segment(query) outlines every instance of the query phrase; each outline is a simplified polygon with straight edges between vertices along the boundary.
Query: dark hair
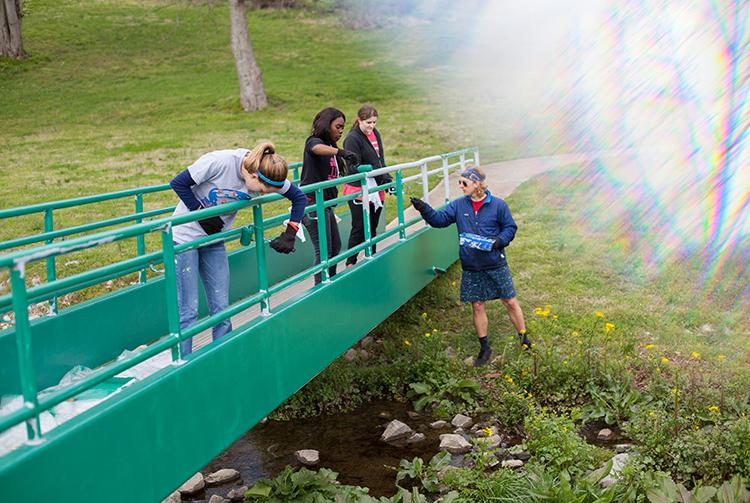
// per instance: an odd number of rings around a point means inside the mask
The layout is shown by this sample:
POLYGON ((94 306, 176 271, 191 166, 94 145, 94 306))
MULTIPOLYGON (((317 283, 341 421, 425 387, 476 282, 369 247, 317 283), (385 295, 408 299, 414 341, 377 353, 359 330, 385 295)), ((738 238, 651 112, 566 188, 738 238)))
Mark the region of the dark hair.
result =
POLYGON ((327 107, 320 111, 314 118, 312 126, 312 135, 323 140, 325 142, 335 146, 335 142, 331 136, 330 129, 333 121, 340 117, 346 120, 346 118, 343 112, 333 107, 327 107))
POLYGON ((378 117, 378 112, 371 104, 366 104, 361 106, 357 113, 357 117, 354 121, 351 129, 353 130, 357 128, 359 125, 360 120, 366 120, 372 117, 378 117))

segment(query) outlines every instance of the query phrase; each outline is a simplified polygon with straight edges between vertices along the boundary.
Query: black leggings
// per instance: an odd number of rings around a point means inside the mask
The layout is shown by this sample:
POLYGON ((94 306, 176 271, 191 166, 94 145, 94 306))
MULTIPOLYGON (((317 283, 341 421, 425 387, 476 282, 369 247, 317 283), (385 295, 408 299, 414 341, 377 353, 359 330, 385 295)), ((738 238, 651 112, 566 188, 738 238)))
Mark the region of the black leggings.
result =
MULTIPOLYGON (((351 213, 352 227, 348 242, 348 250, 364 242, 365 233, 364 232, 364 219, 362 201, 349 200, 348 203, 351 213)), ((377 232, 377 228, 380 216, 383 206, 375 209, 373 203, 370 203, 370 209, 369 213, 371 237, 375 237, 377 232)), ((346 265, 353 265, 357 263, 357 253, 347 258, 346 265)), ((376 245, 372 245, 372 253, 376 253, 376 245)))
MULTIPOLYGON (((324 209, 324 213, 328 256, 329 259, 340 253, 341 249, 341 241, 338 227, 332 206, 324 209)), ((318 230, 318 222, 315 211, 303 216, 303 222, 309 234, 313 244, 315 254, 314 265, 320 264, 320 246, 318 230)), ((336 263, 328 268, 329 277, 336 275, 336 263)), ((316 285, 321 283, 322 277, 321 272, 314 275, 316 285)))

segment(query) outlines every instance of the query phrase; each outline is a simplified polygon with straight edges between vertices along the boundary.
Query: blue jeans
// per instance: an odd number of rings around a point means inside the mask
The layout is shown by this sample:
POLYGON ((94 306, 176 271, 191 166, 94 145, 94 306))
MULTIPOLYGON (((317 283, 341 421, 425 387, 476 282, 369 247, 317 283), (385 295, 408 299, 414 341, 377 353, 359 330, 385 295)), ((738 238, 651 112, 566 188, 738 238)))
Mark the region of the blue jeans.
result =
MULTIPOLYGON (((180 328, 183 329, 197 322, 199 296, 198 275, 200 275, 204 287, 210 315, 215 314, 227 308, 229 304, 229 272, 228 259, 223 242, 186 251, 176 255, 176 273, 180 328)), ((232 330, 231 321, 228 319, 212 327, 212 335, 214 341, 232 330)), ((183 356, 192 352, 192 338, 181 341, 181 351, 183 356)))

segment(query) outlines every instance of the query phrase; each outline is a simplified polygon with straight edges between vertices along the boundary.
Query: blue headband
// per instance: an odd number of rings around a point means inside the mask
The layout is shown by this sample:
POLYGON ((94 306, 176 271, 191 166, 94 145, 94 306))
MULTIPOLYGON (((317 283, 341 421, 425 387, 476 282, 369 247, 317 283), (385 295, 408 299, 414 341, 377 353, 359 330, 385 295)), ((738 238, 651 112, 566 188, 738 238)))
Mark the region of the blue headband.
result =
POLYGON ((258 177, 264 182, 272 186, 279 187, 283 187, 286 181, 287 180, 281 181, 275 181, 271 180, 265 176, 258 169, 257 173, 258 177))
POLYGON ((474 182, 480 182, 485 180, 485 176, 482 176, 476 169, 472 167, 467 169, 460 174, 460 177, 465 178, 474 182))

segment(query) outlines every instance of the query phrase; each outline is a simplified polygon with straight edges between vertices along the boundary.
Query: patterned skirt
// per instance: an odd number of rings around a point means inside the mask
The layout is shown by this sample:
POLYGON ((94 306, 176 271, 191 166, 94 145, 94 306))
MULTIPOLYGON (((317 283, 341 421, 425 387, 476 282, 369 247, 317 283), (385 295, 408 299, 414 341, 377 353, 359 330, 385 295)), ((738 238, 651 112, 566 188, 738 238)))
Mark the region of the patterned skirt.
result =
POLYGON ((469 271, 465 270, 462 272, 460 298, 461 302, 467 302, 484 301, 496 299, 509 299, 515 297, 516 295, 509 267, 508 268, 507 264, 496 269, 481 271, 469 271))

